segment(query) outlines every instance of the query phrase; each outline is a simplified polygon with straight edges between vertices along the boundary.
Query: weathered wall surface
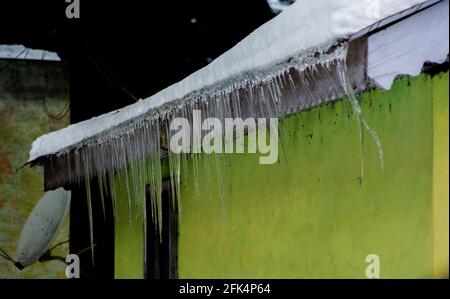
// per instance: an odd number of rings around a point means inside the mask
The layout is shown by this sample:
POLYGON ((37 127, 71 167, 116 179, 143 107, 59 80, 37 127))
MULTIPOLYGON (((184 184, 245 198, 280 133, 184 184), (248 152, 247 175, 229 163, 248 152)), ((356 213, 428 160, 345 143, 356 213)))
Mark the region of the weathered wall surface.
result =
POLYGON ((448 182, 449 176, 449 98, 448 79, 443 78, 442 80, 434 80, 433 83, 433 170, 433 257, 433 273, 434 277, 448 277, 449 268, 449 184, 448 182))
POLYGON ((193 176, 183 177, 182 189, 179 249, 179 277, 187 278, 365 278, 366 256, 373 253, 381 258, 381 278, 412 278, 448 275, 448 72, 432 78, 428 75, 398 79, 388 93, 377 90, 364 94, 361 100, 366 119, 382 138, 386 166, 381 170, 375 144, 367 133, 364 144, 365 177, 360 179, 360 152, 358 128, 348 101, 340 101, 289 117, 283 121, 279 163, 272 165, 258 165, 258 155, 241 154, 227 156, 228 168, 220 169, 227 180, 224 186, 226 201, 222 206, 217 188, 207 186, 217 186, 214 167, 205 169, 200 163, 200 201, 196 200, 193 176))
MULTIPOLYGON (((43 176, 41 167, 25 167, 16 174, 15 170, 27 161, 30 148, 34 139, 41 135, 65 127, 70 123, 68 115, 59 120, 49 117, 44 111, 42 104, 42 96, 45 95, 48 108, 55 114, 64 108, 68 99, 68 85, 63 67, 60 63, 33 61, 18 61, 11 64, 6 68, 2 69, 9 61, 0 61, 0 124, 0 246, 6 250, 10 255, 15 256, 16 247, 22 227, 33 207, 43 194, 43 176)), ((37 263, 26 269, 19 271, 12 265, 0 258, 0 278, 64 278, 65 265, 60 262, 56 261, 44 263, 37 263)), ((68 240, 68 225, 66 225, 56 241, 68 240)), ((55 251, 55 253, 63 256, 67 255, 67 246, 55 251)))

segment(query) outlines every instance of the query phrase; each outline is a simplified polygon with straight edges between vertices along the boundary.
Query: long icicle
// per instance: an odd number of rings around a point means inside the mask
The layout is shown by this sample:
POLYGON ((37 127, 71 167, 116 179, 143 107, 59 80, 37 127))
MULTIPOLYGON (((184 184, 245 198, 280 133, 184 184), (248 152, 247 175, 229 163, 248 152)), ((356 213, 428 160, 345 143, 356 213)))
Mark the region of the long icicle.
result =
POLYGON ((345 42, 342 48, 338 50, 343 52, 342 59, 337 59, 337 69, 341 83, 347 95, 347 97, 350 102, 357 121, 359 126, 360 142, 361 168, 361 180, 364 176, 364 129, 366 129, 374 140, 377 146, 378 154, 380 166, 383 170, 384 166, 384 156, 382 144, 380 138, 374 129, 369 125, 364 116, 360 105, 356 97, 354 92, 349 78, 346 59, 347 55, 348 48, 348 44, 345 42))

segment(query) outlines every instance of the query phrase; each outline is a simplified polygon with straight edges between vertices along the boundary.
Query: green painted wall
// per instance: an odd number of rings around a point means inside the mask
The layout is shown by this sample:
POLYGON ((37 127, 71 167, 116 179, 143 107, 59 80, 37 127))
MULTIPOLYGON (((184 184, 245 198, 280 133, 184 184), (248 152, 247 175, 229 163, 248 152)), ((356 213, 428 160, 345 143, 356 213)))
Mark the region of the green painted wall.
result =
POLYGON ((284 120, 281 137, 285 154, 280 150, 279 164, 271 165, 258 165, 258 155, 243 154, 229 155, 227 159, 228 168, 221 169, 227 180, 225 187, 225 208, 221 203, 214 176, 215 169, 205 169, 200 162, 200 201, 196 200, 194 183, 192 173, 182 181, 182 213, 180 221, 179 252, 179 277, 184 278, 365 278, 365 257, 373 252, 381 257, 381 278, 408 278, 431 277, 437 264, 443 268, 441 275, 448 275, 448 188, 442 186, 448 183, 448 72, 432 78, 427 75, 397 80, 389 92, 375 90, 364 94, 360 100, 366 118, 382 139, 386 167, 380 168, 375 144, 368 134, 364 143, 365 177, 360 181, 360 154, 358 128, 349 103, 344 100, 292 116, 284 120), (437 215, 436 203, 447 206, 447 210, 437 215), (443 163, 447 166, 439 171, 432 167, 443 163))
MULTIPOLYGON (((150 172, 156 168, 149 167, 147 170, 147 181, 141 181, 131 167, 126 170, 117 171, 109 178, 113 183, 111 186, 116 213, 115 218, 115 237, 114 252, 115 256, 114 275, 115 279, 137 279, 144 278, 146 254, 146 240, 143 238, 146 233, 146 221, 157 221, 152 219, 152 215, 146 215, 146 204, 152 200, 145 200, 146 192, 144 188, 139 188, 139 183, 149 186, 154 181, 150 172), (128 186, 133 186, 133 188, 127 187, 128 186)), ((161 176, 166 179, 169 175, 169 166, 167 160, 163 160, 161 164, 161 176)), ((147 162, 150 166, 152 162, 159 163, 160 156, 152 156, 147 162)), ((156 201, 152 203, 160 207, 161 203, 156 201)), ((98 197, 91 200, 100 200, 98 197)))
POLYGON ((433 277, 448 277, 449 267, 448 269, 449 261, 449 166, 449 118, 448 99, 449 90, 448 79, 444 78, 440 80, 433 80, 433 171, 433 259, 433 277))
POLYGON ((139 279, 144 278, 144 260, 145 248, 144 237, 145 209, 144 202, 138 202, 135 200, 139 197, 134 195, 134 188, 127 188, 127 182, 131 187, 138 183, 134 181, 134 176, 129 171, 119 171, 116 176, 112 187, 115 195, 115 201, 114 201, 116 213, 115 218, 115 245, 114 252, 115 256, 114 275, 116 279, 139 279))
MULTIPOLYGON (((40 167, 31 168, 27 167, 20 170, 16 176, 15 170, 26 162, 28 158, 28 153, 35 138, 52 131, 60 129, 70 124, 68 116, 60 120, 51 119, 44 113, 39 91, 43 92, 47 96, 48 106, 54 112, 60 111, 65 105, 68 98, 68 84, 61 64, 52 62, 26 61, 17 61, 0 72, 0 246, 15 257, 17 243, 23 226, 31 210, 43 194, 43 173, 40 167)), ((0 258, 0 278, 65 278, 65 265, 57 261, 42 263, 37 263, 21 271, 17 270, 14 266, 0 258)), ((67 223, 56 241, 68 240, 68 223, 67 223)), ((55 254, 65 256, 68 252, 67 245, 54 252, 55 254)), ((0 60, 0 68, 9 62, 0 60)))

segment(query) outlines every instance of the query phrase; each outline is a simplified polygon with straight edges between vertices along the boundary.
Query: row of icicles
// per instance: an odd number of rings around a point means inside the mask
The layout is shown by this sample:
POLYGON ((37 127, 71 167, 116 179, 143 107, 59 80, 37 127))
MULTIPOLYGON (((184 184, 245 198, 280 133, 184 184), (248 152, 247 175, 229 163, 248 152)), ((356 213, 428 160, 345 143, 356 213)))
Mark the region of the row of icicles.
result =
MULTIPOLYGON (((160 234, 162 227, 162 170, 161 157, 168 156, 172 192, 173 206, 177 205, 180 217, 182 215, 181 198, 181 190, 182 176, 193 175, 197 204, 200 199, 199 174, 199 154, 173 154, 167 147, 167 142, 173 136, 168 127, 172 119, 180 116, 191 120, 193 109, 200 109, 205 118, 213 117, 223 120, 228 117, 234 118, 261 117, 280 117, 320 105, 325 101, 315 89, 319 80, 327 80, 330 97, 345 94, 350 102, 359 127, 361 151, 361 177, 364 176, 364 160, 363 153, 364 133, 366 129, 377 144, 381 168, 383 165, 383 152, 380 138, 365 120, 351 85, 346 65, 348 44, 345 42, 338 45, 332 53, 327 53, 328 47, 289 60, 258 71, 242 74, 232 80, 221 82, 215 86, 206 88, 144 115, 110 131, 89 140, 85 143, 49 159, 46 166, 54 183, 60 185, 72 182, 85 183, 89 214, 91 245, 94 245, 91 193, 91 181, 96 177, 98 181, 101 202, 104 209, 106 198, 111 198, 115 219, 117 219, 117 207, 120 200, 126 200, 129 214, 129 230, 133 230, 133 223, 141 223, 145 228, 147 219, 146 206, 146 198, 150 199, 151 220, 160 234), (67 177, 52 175, 58 173, 58 169, 68 169, 67 177), (134 215, 136 221, 132 221, 132 208, 137 211, 134 215), (187 168, 188 160, 192 160, 192 169, 187 168), (297 94, 303 94, 302 99, 297 94)), ((226 203, 225 195, 227 163, 225 154, 211 154, 202 159, 205 169, 215 169, 214 173, 208 172, 209 176, 215 176, 222 206, 226 203)), ((280 141, 283 148, 283 129, 280 125, 280 141)), ((119 235, 116 228, 115 240, 119 243, 119 235)))

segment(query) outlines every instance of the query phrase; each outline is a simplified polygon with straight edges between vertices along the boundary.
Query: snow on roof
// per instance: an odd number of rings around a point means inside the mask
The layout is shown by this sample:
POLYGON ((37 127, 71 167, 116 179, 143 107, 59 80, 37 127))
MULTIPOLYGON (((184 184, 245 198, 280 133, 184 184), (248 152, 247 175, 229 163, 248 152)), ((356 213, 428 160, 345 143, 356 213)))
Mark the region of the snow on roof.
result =
POLYGON ((61 61, 57 53, 44 50, 40 50, 27 48, 22 45, 0 45, 0 59, 11 59, 30 60, 34 60, 57 61, 61 61))
POLYGON ((77 144, 83 140, 96 135, 129 120, 144 114, 150 110, 172 101, 183 98, 184 96, 202 88, 233 77, 245 72, 266 67, 287 59, 299 53, 323 46, 341 38, 347 38, 364 30, 369 31, 374 28, 377 23, 410 8, 428 2, 424 0, 304 0, 297 1, 277 16, 257 29, 231 49, 206 66, 179 82, 165 89, 150 97, 116 111, 110 112, 42 136, 34 141, 30 153, 29 162, 44 156, 55 154, 66 148, 77 144))

